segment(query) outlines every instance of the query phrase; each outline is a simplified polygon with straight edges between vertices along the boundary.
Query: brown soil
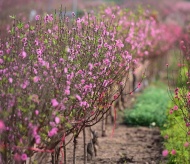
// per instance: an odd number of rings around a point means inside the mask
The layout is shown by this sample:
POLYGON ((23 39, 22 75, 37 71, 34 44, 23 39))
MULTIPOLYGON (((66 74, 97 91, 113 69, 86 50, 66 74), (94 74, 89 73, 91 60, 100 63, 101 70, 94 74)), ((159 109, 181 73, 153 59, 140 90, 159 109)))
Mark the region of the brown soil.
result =
MULTIPOLYGON (((156 127, 152 128, 144 127, 129 127, 126 125, 121 124, 117 124, 116 128, 110 124, 106 126, 106 131, 107 137, 101 137, 101 122, 92 127, 92 131, 93 130, 97 131, 99 135, 98 142, 99 142, 98 153, 96 157, 93 157, 92 161, 87 161, 87 164, 163 164, 167 162, 163 159, 162 155, 163 146, 162 142, 163 140, 160 134, 160 130, 156 127)), ((79 136, 77 141, 76 160, 76 164, 83 164, 84 154, 83 137, 82 132, 79 136)), ((73 164, 72 158, 73 154, 73 142, 70 142, 67 148, 67 164, 73 164)), ((134 103, 136 98, 140 93, 135 93, 137 94, 127 97, 126 96, 127 106, 125 103, 125 109, 128 108, 128 109, 132 107, 134 103)), ((90 133, 89 129, 86 129, 86 142, 88 143, 90 140, 90 133)), ((117 122, 122 122, 121 115, 118 115, 117 122)), ((67 142, 69 139, 67 137, 67 142)))
MULTIPOLYGON (((136 127, 128 127, 125 125, 118 125, 114 132, 112 137, 113 130, 113 126, 109 125, 107 128, 107 137, 99 137, 99 144, 98 153, 97 157, 94 157, 92 161, 88 161, 87 163, 92 164, 125 164, 123 163, 130 164, 159 164, 164 162, 161 156, 162 148, 163 148, 162 143, 162 137, 160 136, 160 132, 158 128, 136 127)), ((81 133, 78 138, 78 141, 76 153, 76 164, 83 164, 83 138, 81 133)), ((69 164, 73 163, 72 161, 73 147, 72 141, 67 147, 67 163, 69 164)), ((92 128, 97 130, 100 135, 101 132, 101 123, 92 128)), ((90 139, 87 137, 87 142, 90 139)))

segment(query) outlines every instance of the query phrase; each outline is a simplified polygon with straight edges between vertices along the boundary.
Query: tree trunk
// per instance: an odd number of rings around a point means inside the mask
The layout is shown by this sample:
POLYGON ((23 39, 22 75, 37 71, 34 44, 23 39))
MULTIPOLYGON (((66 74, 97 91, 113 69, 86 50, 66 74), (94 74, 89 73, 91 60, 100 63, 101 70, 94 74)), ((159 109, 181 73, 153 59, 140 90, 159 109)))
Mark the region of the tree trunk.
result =
POLYGON ((134 72, 134 69, 133 72, 133 92, 135 90, 136 86, 136 76, 134 72))
POLYGON ((105 137, 106 135, 106 130, 105 119, 105 115, 104 113, 102 120, 102 137, 105 137))
POLYGON ((68 163, 66 161, 66 146, 65 142, 66 144, 65 140, 65 138, 63 142, 64 155, 64 164, 68 163))
POLYGON ((83 133, 83 137, 84 151, 84 164, 88 163, 87 162, 87 152, 86 139, 86 133, 85 128, 84 126, 83 133))
POLYGON ((76 147, 77 141, 77 137, 75 136, 73 141, 74 145, 73 150, 73 164, 76 164, 76 147))

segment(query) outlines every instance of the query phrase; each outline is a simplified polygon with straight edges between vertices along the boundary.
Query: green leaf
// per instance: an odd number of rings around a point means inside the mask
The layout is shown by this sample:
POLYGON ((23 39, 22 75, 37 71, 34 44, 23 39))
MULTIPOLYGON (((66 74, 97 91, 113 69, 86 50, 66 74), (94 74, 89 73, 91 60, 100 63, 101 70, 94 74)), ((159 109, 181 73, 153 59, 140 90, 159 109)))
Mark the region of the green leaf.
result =
POLYGON ((47 44, 48 42, 47 38, 46 40, 45 38, 44 43, 47 44))
POLYGON ((12 15, 8 16, 12 19, 15 19, 17 17, 14 15, 10 16, 12 15))
POLYGON ((34 30, 36 28, 34 26, 30 26, 30 30, 34 30))
POLYGON ((23 27, 23 23, 21 22, 20 21, 17 25, 18 30, 19 29, 22 29, 23 27))
POLYGON ((13 27, 12 27, 10 31, 12 35, 13 33, 14 35, 15 29, 13 27))
POLYGON ((8 88, 8 93, 14 93, 14 88, 8 88))
POLYGON ((71 129, 72 127, 73 126, 69 123, 66 123, 66 126, 65 124, 66 128, 71 129))
POLYGON ((57 44, 56 40, 53 40, 53 44, 56 45, 57 44))

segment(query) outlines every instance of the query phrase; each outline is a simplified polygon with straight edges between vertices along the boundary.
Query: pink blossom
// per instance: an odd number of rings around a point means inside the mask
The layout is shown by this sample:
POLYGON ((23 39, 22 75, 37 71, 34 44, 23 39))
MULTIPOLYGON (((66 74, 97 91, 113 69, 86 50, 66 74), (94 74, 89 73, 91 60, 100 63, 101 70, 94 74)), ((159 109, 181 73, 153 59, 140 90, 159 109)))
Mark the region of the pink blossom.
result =
POLYGON ((171 152, 172 155, 175 155, 176 154, 176 150, 173 149, 171 152))
POLYGON ((35 74, 39 73, 38 72, 37 69, 33 68, 34 75, 35 74))
POLYGON ((36 135, 35 138, 35 142, 36 144, 40 144, 41 141, 41 137, 38 135, 36 135))
POLYGON ((124 45, 121 40, 116 40, 116 46, 120 48, 124 47, 124 45))
POLYGON ((45 65, 48 70, 50 68, 49 63, 50 62, 44 62, 44 67, 45 65))
POLYGON ((26 52, 24 51, 22 51, 21 55, 23 59, 27 56, 26 52))
POLYGON ((45 70, 43 73, 44 76, 47 76, 48 74, 47 70, 46 72, 45 70))
POLYGON ((33 79, 34 83, 36 83, 41 79, 37 76, 35 76, 33 79))
POLYGON ((109 59, 104 59, 103 62, 104 64, 109 65, 110 63, 109 59))
POLYGON ((166 157, 167 155, 168 157, 168 152, 169 154, 168 150, 163 150, 162 152, 162 156, 166 157))
POLYGON ((167 139, 170 137, 167 135, 165 135, 164 138, 167 139))
POLYGON ((188 147, 189 146, 189 142, 185 142, 184 145, 184 147, 188 147))
POLYGON ((64 71, 64 73, 68 73, 68 70, 65 66, 64 71))
POLYGON ((25 24, 25 26, 24 26, 26 29, 29 28, 29 24, 25 24))
POLYGON ((81 84, 84 84, 85 82, 85 80, 83 78, 81 81, 81 84))
POLYGON ((187 122, 186 125, 186 127, 189 127, 190 126, 190 122, 187 122))
POLYGON ((30 96, 32 97, 31 98, 33 102, 39 103, 39 99, 38 95, 34 94, 30 96))
POLYGON ((50 121, 49 123, 51 127, 55 127, 56 126, 55 122, 50 121))
POLYGON ((36 126, 34 126, 30 123, 28 123, 32 125, 30 125, 28 126, 32 128, 32 134, 34 138, 37 134, 38 127, 36 126))
POLYGON ((0 59, 0 64, 3 64, 4 60, 3 62, 3 59, 0 59))
POLYGON ((1 49, 0 51, 0 56, 4 55, 3 54, 3 51, 1 49))
POLYGON ((111 8, 106 8, 105 11, 106 14, 111 15, 112 12, 111 8))
POLYGON ((35 114, 38 115, 39 113, 39 111, 37 110, 35 110, 35 114))
POLYGON ((170 109, 170 112, 168 113, 172 114, 173 113, 173 109, 170 109))
POLYGON ((37 46, 39 44, 38 40, 35 40, 35 45, 37 46))
POLYGON ((108 46, 108 49, 111 50, 112 50, 112 46, 108 46))
POLYGON ((174 110, 178 110, 178 106, 175 105, 173 108, 174 110))
POLYGON ((93 55, 95 58, 98 57, 98 53, 94 53, 93 55))
POLYGON ((70 95, 70 90, 68 89, 66 89, 65 92, 66 95, 70 95))
POLYGON ((65 88, 70 89, 70 86, 69 86, 71 83, 71 81, 67 80, 66 83, 68 86, 65 88))
POLYGON ((26 42, 27 40, 27 38, 23 38, 22 41, 22 42, 26 42))
POLYGON ((55 107, 59 105, 58 101, 56 99, 52 99, 51 102, 53 107, 55 107))
POLYGON ((55 123, 58 124, 59 124, 60 120, 60 118, 59 117, 55 117, 55 123))
POLYGON ((69 52, 71 51, 69 47, 66 47, 66 52, 70 53, 69 52))
POLYGON ((41 55, 42 54, 42 50, 41 49, 37 49, 36 51, 37 55, 41 55))
POLYGON ((77 45, 77 49, 80 49, 81 46, 79 45, 77 45))
POLYGON ((89 68, 90 72, 93 68, 93 65, 94 64, 90 63, 88 64, 89 68))
POLYGON ((21 161, 21 156, 17 153, 15 153, 13 159, 14 157, 14 160, 18 162, 19 161, 21 161))
POLYGON ((12 84, 13 80, 10 76, 9 81, 10 84, 11 82, 12 84))
POLYGON ((92 84, 88 85, 86 85, 84 86, 84 90, 87 91, 89 90, 89 92, 92 88, 92 84))
POLYGON ((55 135, 56 133, 57 135, 57 131, 58 129, 57 128, 53 128, 48 132, 48 136, 51 137, 55 135))
POLYGON ((105 88, 109 83, 109 81, 108 80, 104 80, 103 85, 105 88))
POLYGON ((35 18, 36 21, 39 21, 40 19, 40 15, 36 15, 35 18))
POLYGON ((183 50, 185 46, 184 45, 184 41, 182 39, 180 42, 180 48, 183 50))
POLYGON ((59 60, 60 63, 63 63, 64 61, 63 57, 62 59, 61 57, 59 60))
POLYGON ((27 79, 22 85, 21 83, 21 88, 24 89, 29 85, 29 81, 27 79))
POLYGON ((25 153, 21 155, 21 159, 24 161, 26 161, 28 157, 27 156, 25 153))
POLYGON ((145 51, 144 54, 147 55, 150 53, 147 51, 145 51))
POLYGON ((8 49, 5 51, 9 54, 10 53, 10 49, 8 49))
POLYGON ((5 129, 5 125, 3 121, 1 119, 0 121, 0 132, 5 129))
POLYGON ((81 108, 83 106, 89 107, 89 105, 86 101, 83 101, 81 102, 80 103, 81 108))
POLYGON ((82 100, 80 96, 77 94, 76 97, 80 102, 82 100))
POLYGON ((53 21, 53 17, 51 13, 51 15, 47 14, 44 19, 45 23, 53 21))
POLYGON ((73 12, 72 11, 72 16, 76 17, 75 16, 75 13, 73 12))
POLYGON ((80 70, 76 73, 81 74, 83 74, 83 72, 84 71, 80 70))

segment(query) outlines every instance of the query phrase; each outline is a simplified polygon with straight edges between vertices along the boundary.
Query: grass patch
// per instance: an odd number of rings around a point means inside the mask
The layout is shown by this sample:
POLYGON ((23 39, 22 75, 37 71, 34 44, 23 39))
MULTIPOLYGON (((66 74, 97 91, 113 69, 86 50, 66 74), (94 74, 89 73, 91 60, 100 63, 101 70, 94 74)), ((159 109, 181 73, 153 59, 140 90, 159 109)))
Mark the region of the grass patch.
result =
POLYGON ((127 125, 132 125, 149 126, 153 123, 157 126, 161 127, 162 126, 163 126, 166 120, 166 112, 169 100, 169 96, 168 95, 166 86, 163 84, 159 84, 148 87, 149 88, 145 89, 144 92, 138 97, 137 98, 135 105, 134 103, 133 109, 126 109, 124 112, 124 123, 129 124, 127 125))

